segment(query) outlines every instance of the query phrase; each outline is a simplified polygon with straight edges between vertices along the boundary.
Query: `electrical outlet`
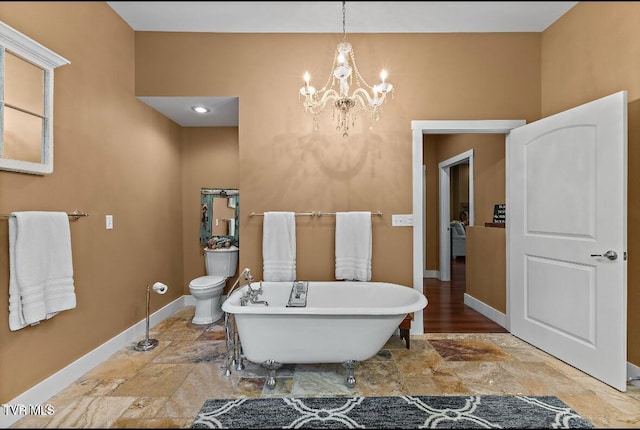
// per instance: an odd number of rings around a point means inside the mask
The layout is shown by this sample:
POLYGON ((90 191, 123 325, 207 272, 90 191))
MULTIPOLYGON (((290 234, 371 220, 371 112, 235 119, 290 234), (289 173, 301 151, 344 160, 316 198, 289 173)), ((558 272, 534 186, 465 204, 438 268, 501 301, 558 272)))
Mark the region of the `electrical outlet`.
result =
POLYGON ((411 214, 406 214, 402 215, 392 215, 392 226, 413 226, 413 215, 411 214))
POLYGON ((107 230, 113 229, 113 216, 111 215, 106 215, 105 220, 105 226, 107 230))

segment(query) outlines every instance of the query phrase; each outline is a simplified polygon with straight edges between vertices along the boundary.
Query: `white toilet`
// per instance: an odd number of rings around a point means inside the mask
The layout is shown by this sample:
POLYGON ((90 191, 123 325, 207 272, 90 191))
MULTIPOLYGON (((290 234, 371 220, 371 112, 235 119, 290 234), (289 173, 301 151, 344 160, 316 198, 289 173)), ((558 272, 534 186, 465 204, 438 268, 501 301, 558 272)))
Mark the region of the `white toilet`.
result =
POLYGON ((192 280, 189 285, 190 293, 196 299, 195 314, 192 320, 193 324, 210 324, 220 319, 223 314, 221 307, 221 298, 227 279, 235 275, 237 269, 239 248, 235 246, 227 248, 211 249, 205 247, 205 259, 206 275, 192 280))

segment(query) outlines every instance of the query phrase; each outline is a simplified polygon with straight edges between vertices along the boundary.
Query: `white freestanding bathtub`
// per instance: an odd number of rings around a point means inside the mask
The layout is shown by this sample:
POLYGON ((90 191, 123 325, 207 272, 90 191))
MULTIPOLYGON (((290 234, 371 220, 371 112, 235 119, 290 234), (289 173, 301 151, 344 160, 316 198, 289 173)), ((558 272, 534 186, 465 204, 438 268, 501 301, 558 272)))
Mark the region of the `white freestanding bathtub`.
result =
POLYGON ((233 316, 244 357, 250 361, 261 364, 273 371, 267 386, 275 387, 275 369, 285 363, 342 363, 349 371, 347 385, 354 386, 353 368, 357 362, 371 358, 382 348, 408 313, 423 309, 427 304, 427 299, 423 294, 410 287, 390 283, 349 281, 308 282, 306 307, 287 307, 293 283, 289 282, 252 282, 251 287, 256 290, 261 285, 263 290, 258 299, 269 304, 241 304, 241 297, 248 292, 248 285, 232 293, 223 303, 222 310, 233 316))

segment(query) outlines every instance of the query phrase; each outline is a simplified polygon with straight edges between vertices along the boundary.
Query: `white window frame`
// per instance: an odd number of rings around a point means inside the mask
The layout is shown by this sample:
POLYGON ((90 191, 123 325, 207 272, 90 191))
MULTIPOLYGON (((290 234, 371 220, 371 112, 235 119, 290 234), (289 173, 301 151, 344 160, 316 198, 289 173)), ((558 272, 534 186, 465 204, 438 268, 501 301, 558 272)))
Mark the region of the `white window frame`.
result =
POLYGON ((54 85, 53 72, 55 68, 71 62, 18 31, 0 21, 0 170, 5 170, 17 172, 44 175, 53 173, 53 103, 54 85), (19 57, 43 69, 44 73, 44 123, 42 135, 41 163, 28 161, 3 158, 4 102, 4 76, 5 54, 7 50, 19 57))

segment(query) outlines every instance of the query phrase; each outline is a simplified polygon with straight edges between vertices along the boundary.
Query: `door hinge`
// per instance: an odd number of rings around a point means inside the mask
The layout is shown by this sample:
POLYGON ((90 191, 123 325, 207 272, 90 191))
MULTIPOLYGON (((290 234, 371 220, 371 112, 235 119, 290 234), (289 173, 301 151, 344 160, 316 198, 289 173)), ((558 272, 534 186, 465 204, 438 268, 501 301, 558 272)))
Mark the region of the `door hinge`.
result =
POLYGON ((623 254, 624 261, 627 261, 627 253, 625 250, 623 254))

